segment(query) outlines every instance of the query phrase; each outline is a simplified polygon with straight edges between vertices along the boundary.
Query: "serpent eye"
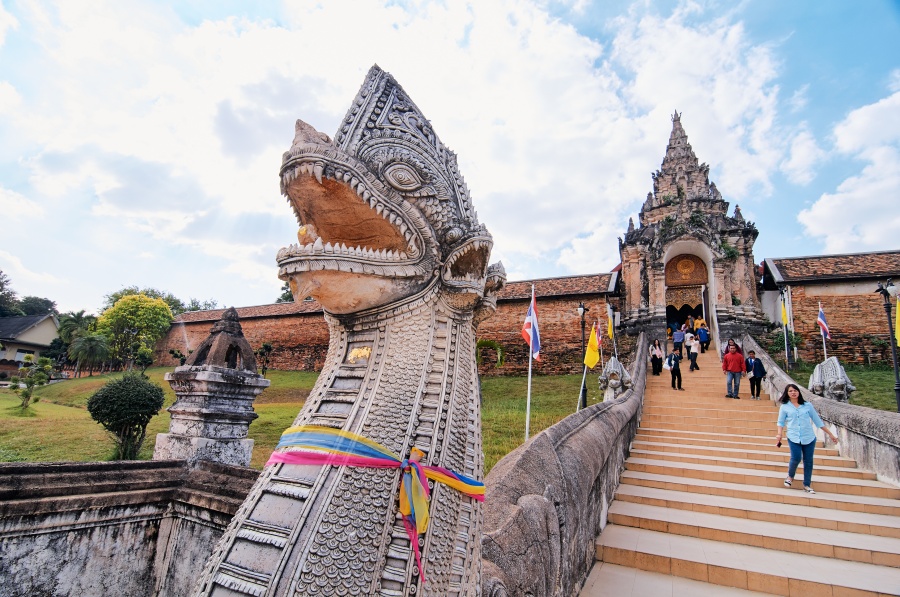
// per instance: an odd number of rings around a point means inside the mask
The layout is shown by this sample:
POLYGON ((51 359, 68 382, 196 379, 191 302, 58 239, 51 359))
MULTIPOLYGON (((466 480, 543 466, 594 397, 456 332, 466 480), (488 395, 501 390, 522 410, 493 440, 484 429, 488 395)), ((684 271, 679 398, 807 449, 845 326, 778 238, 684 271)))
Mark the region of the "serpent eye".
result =
POLYGON ((414 191, 423 186, 424 182, 421 177, 414 169, 407 165, 402 163, 395 163, 386 167, 383 171, 383 175, 386 182, 399 191, 408 192, 414 191))

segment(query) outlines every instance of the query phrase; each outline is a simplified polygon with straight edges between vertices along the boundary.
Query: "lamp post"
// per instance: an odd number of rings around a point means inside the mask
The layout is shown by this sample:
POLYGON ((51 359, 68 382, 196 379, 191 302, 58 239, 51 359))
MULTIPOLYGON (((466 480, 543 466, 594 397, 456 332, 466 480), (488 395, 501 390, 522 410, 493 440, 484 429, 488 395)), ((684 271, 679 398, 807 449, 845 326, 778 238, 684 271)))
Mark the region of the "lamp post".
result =
POLYGON ((882 294, 884 301, 885 312, 887 316, 889 333, 889 339, 891 347, 893 368, 895 379, 894 391, 897 404, 898 412, 900 412, 900 372, 898 372, 898 366, 896 340, 891 319, 891 304, 890 299, 897 296, 897 287, 893 284, 891 279, 887 278, 885 285, 879 282, 875 292, 882 294))
MULTIPOLYGON (((585 314, 589 309, 585 306, 583 302, 580 302, 577 310, 581 319, 581 333, 582 355, 582 360, 583 362, 586 356, 585 335, 585 314)), ((587 408, 587 399, 586 376, 585 374, 583 378, 580 397, 580 408, 587 408)), ((586 364, 584 368, 586 373, 586 364)))

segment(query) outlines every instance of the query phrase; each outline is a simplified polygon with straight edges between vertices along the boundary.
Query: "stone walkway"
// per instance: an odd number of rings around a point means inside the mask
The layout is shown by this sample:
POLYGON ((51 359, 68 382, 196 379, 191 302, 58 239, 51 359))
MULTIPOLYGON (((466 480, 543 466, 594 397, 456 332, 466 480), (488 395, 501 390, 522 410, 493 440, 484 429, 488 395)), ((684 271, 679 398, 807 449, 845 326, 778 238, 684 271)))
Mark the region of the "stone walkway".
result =
POLYGON ((782 448, 775 447, 777 406, 764 394, 761 401, 749 400, 749 380, 742 379, 739 401, 725 398, 725 378, 716 354, 707 352, 699 358, 700 371, 690 372, 685 359, 682 369, 685 391, 671 390, 668 370, 658 377, 649 374, 642 420, 605 527, 596 544, 597 561, 580 595, 590 597, 778 595, 810 597, 879 596, 900 595, 900 488, 877 481, 874 474, 857 468, 855 461, 840 457, 836 448, 817 445, 812 485, 817 493, 809 496, 802 488, 802 464, 791 489, 783 487, 789 456, 786 441, 782 448))

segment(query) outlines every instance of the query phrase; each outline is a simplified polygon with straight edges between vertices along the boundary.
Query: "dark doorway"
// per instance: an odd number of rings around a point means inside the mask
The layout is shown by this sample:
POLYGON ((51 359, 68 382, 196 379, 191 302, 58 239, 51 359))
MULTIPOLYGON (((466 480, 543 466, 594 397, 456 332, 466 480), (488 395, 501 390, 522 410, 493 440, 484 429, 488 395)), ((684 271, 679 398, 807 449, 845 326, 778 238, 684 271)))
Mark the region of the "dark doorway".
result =
POLYGON ((666 312, 667 326, 671 327, 674 324, 681 325, 685 323, 689 315, 692 315, 696 318, 702 316, 703 312, 702 304, 700 305, 692 306, 685 304, 678 308, 673 305, 668 305, 666 308, 666 312))

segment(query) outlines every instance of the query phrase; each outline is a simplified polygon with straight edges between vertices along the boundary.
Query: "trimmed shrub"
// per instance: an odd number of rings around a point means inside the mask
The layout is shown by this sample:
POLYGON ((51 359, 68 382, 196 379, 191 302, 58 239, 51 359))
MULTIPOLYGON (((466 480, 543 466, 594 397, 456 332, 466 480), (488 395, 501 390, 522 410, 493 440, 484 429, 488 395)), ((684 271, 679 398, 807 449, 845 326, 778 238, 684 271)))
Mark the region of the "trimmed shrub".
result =
POLYGON ((136 372, 124 376, 120 379, 109 382, 88 400, 87 408, 93 419, 102 425, 112 434, 116 441, 116 450, 113 460, 131 460, 136 459, 144 440, 148 423, 156 415, 163 405, 164 393, 160 386, 149 381, 136 372))

